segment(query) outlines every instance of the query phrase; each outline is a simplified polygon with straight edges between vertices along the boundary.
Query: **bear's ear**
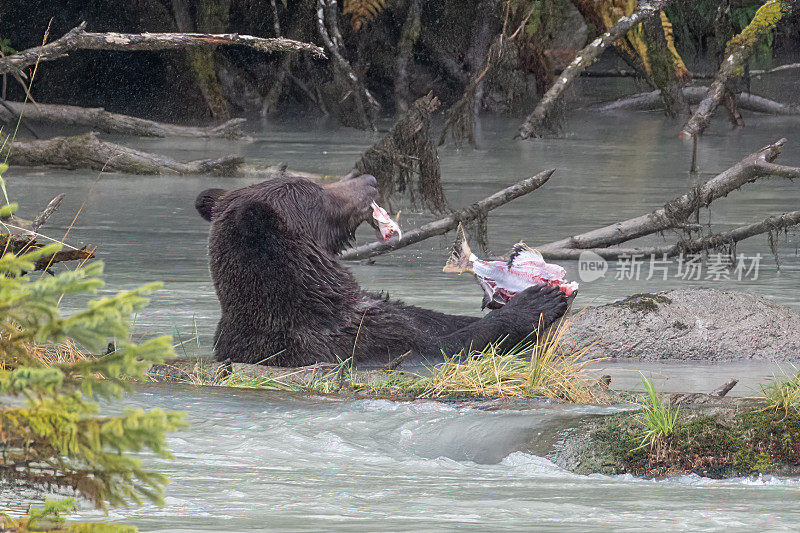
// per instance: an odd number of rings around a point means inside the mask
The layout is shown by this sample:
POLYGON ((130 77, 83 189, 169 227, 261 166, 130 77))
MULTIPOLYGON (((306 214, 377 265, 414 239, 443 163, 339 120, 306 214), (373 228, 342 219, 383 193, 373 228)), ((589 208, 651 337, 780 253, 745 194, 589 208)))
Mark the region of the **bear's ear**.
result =
POLYGON ((213 213, 213 208, 216 202, 226 191, 223 189, 213 188, 202 191, 197 197, 195 201, 195 207, 203 219, 211 221, 213 213))
POLYGON ((251 238, 263 238, 275 233, 283 229, 284 225, 280 217, 272 208, 258 201, 252 200, 236 208, 235 219, 239 232, 246 237, 251 238))

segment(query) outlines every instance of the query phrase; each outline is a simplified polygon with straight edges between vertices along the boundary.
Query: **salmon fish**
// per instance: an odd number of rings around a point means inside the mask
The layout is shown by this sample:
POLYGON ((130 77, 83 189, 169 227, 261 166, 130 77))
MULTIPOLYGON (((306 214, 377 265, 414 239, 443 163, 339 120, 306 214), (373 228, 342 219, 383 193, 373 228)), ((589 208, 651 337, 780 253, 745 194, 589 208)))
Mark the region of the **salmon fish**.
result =
POLYGON ((371 205, 372 209, 372 217, 376 224, 376 234, 378 238, 383 241, 389 241, 392 237, 397 236, 398 239, 403 236, 398 223, 390 217, 386 210, 373 201, 371 205))
POLYGON ((513 296, 529 287, 537 285, 556 286, 569 297, 578 290, 578 282, 566 282, 566 271, 559 265, 547 263, 539 252, 520 242, 513 247, 510 257, 506 260, 481 260, 474 255, 468 245, 464 228, 459 224, 457 240, 452 254, 444 266, 443 271, 460 273, 467 272, 473 273, 484 292, 482 308, 497 309, 506 304, 513 296))

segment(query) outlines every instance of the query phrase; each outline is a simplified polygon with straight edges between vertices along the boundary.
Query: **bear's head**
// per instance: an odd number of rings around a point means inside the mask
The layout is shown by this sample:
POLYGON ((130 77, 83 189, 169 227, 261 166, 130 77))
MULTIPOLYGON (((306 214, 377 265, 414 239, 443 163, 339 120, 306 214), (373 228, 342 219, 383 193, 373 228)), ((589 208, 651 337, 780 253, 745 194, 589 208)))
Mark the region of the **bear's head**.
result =
POLYGON ((300 178, 276 178, 236 190, 208 189, 198 195, 195 206, 202 217, 211 222, 215 230, 223 230, 227 238, 246 242, 268 244, 277 240, 310 240, 331 253, 336 255, 351 241, 358 226, 366 220, 373 224, 371 203, 378 197, 377 180, 369 174, 322 185, 300 178))

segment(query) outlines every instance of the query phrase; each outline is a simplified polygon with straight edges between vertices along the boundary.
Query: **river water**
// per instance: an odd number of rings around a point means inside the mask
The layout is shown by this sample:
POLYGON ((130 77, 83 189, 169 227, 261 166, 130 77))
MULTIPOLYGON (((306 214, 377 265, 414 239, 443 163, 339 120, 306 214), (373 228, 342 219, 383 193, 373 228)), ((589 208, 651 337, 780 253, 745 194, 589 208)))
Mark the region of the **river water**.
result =
MULTIPOLYGON (((177 460, 146 459, 173 479, 164 509, 146 507, 112 511, 111 520, 137 524, 142 530, 362 530, 499 529, 630 530, 646 527, 663 530, 793 530, 800 519, 800 486, 796 480, 762 479, 711 481, 690 477, 660 481, 568 474, 538 455, 549 428, 587 409, 544 407, 525 411, 487 412, 435 403, 348 401, 248 391, 140 387, 126 405, 187 410, 192 427, 169 439, 177 460)), ((800 119, 745 115, 747 128, 733 131, 720 116, 699 143, 700 177, 688 174, 691 147, 677 139, 678 126, 656 113, 601 115, 587 108, 570 112, 568 134, 558 140, 511 141, 519 120, 485 116, 480 123, 478 150, 440 150, 444 186, 452 206, 463 206, 546 168, 559 169, 544 188, 493 212, 489 220, 490 248, 500 254, 521 239, 533 246, 649 211, 781 136, 789 139, 778 162, 800 166, 800 119)), ((67 242, 95 244, 106 265, 108 292, 159 279, 166 284, 136 321, 136 336, 173 333, 183 356, 209 356, 218 309, 207 269, 206 243, 208 226, 192 208, 195 194, 208 187, 241 187, 252 180, 208 177, 152 177, 14 168, 7 174, 10 197, 24 206, 21 215, 31 216, 57 193, 67 193, 65 203, 47 226, 49 235, 60 238, 80 210, 67 242)), ((346 173, 376 136, 301 118, 249 124, 255 142, 172 139, 123 139, 125 144, 187 160, 238 152, 257 164, 284 162, 299 170, 331 174, 346 173)), ((409 303, 454 313, 479 314, 481 292, 471 279, 440 272, 452 237, 433 239, 352 268, 364 288, 384 291, 409 303)), ((763 236, 739 245, 738 253, 763 255, 757 279, 683 281, 673 264, 667 278, 615 279, 620 265, 611 263, 604 279, 582 283, 576 307, 602 304, 633 293, 692 286, 745 290, 799 309, 800 264, 798 231, 778 238, 779 270, 763 236)), ((720 231, 800 208, 800 187, 794 183, 765 179, 712 204, 710 219, 720 231)), ((640 377, 630 369, 652 370, 663 390, 709 390, 730 377, 750 377, 741 394, 757 392, 757 383, 777 370, 767 362, 732 365, 630 366, 616 372, 632 386, 640 377)), ((789 74, 753 84, 756 91, 798 103, 789 74)), ((404 205, 401 226, 410 228, 433 218, 404 205)), ((602 96, 612 97, 631 88, 616 80, 602 96)), ((578 278, 577 262, 563 262, 570 278, 578 278)), ((358 242, 369 242, 373 232, 364 228, 358 242)))
MULTIPOLYGON (((754 478, 716 481, 690 476, 651 482, 626 476, 575 476, 537 454, 553 440, 552 429, 567 424, 572 417, 613 412, 612 408, 547 406, 521 411, 485 411, 433 402, 350 401, 258 391, 180 387, 143 386, 127 403, 137 407, 159 407, 188 411, 191 428, 168 439, 175 461, 146 457, 147 464, 171 477, 165 508, 146 506, 112 511, 107 520, 137 525, 142 531, 342 531, 521 530, 544 531, 632 531, 646 528, 658 531, 795 531, 800 517, 800 479, 754 478)), ((85 519, 104 519, 101 513, 86 510, 78 515, 85 519)))

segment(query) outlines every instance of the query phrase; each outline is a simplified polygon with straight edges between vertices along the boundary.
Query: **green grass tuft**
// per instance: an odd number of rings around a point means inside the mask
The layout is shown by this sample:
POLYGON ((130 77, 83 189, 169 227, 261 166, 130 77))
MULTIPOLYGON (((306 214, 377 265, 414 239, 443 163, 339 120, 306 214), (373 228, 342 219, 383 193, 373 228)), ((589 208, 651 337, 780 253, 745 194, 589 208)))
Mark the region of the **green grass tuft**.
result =
POLYGON ((644 428, 639 448, 649 447, 658 456, 664 447, 666 439, 675 433, 678 425, 679 409, 671 407, 662 401, 655 390, 655 385, 642 374, 642 381, 648 397, 640 404, 641 410, 641 418, 644 428))

